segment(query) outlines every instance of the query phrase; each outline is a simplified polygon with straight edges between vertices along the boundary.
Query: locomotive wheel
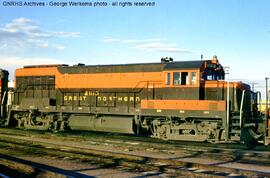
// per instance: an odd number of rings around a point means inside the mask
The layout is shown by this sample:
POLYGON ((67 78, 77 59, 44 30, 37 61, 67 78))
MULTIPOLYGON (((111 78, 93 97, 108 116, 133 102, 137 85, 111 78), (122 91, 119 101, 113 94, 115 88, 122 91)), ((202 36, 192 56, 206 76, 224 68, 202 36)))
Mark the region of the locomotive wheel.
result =
POLYGON ((154 137, 165 140, 168 140, 169 139, 169 135, 168 134, 170 131, 170 126, 168 125, 162 125, 160 126, 159 126, 154 129, 155 131, 153 135, 154 135, 154 137))
POLYGON ((25 129, 26 119, 27 118, 23 117, 22 118, 18 120, 18 128, 23 129, 25 129))
POLYGON ((150 129, 151 127, 151 130, 153 137, 165 140, 168 140, 169 139, 170 131, 170 125, 166 124, 162 124, 159 120, 153 120, 150 129))

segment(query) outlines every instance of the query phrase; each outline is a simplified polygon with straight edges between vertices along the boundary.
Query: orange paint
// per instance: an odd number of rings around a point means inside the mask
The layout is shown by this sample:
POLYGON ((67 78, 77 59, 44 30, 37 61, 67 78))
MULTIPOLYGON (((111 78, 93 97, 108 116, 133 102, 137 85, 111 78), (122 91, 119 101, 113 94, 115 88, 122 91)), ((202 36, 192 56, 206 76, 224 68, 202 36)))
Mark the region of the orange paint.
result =
POLYGON ((141 103, 141 109, 152 109, 171 110, 196 110, 215 111, 225 111, 226 109, 226 105, 225 101, 221 101, 199 100, 142 100, 141 103))
MULTIPOLYGON (((155 72, 143 72, 109 73, 100 73, 78 74, 63 74, 59 72, 57 67, 45 67, 41 66, 39 67, 29 68, 25 68, 17 69, 14 76, 55 76, 56 88, 118 88, 130 88, 135 90, 138 88, 163 88, 167 87, 174 88, 181 88, 200 87, 200 71, 199 69, 167 71, 155 72), (196 79, 197 78, 195 85, 188 84, 186 85, 173 85, 173 72, 188 72, 190 75, 192 71, 197 73, 196 79), (170 85, 166 85, 166 76, 167 72, 171 74, 170 85)), ((227 81, 204 81, 204 88, 227 88, 227 81)), ((230 82, 229 87, 231 88, 240 86, 241 82, 230 82)), ((243 84, 241 87, 245 87, 243 84)))
POLYGON ((57 69, 57 67, 46 67, 42 68, 42 67, 40 68, 24 68, 16 69, 15 74, 15 76, 46 76, 50 75, 52 76, 57 74, 58 73, 60 74, 57 69))
POLYGON ((81 74, 66 74, 59 76, 57 76, 56 80, 56 84, 58 88, 135 88, 133 89, 140 88, 151 88, 156 87, 154 88, 160 87, 164 85, 164 83, 161 79, 163 78, 163 73, 159 72, 144 72, 146 73, 140 72, 142 73, 103 73, 81 74))
MULTIPOLYGON (((228 85, 227 81, 219 80, 221 81, 205 81, 205 83, 204 87, 207 88, 225 88, 225 90, 228 86, 228 85)), ((249 86, 241 82, 229 82, 229 87, 232 88, 241 88, 246 90, 250 89, 247 87, 249 86)))
MULTIPOLYGON (((37 68, 25 68, 17 69, 15 73, 16 76, 55 76, 56 88, 131 88, 135 90, 138 88, 152 88, 175 87, 199 87, 198 81, 196 85, 184 85, 174 86, 172 85, 173 81, 171 81, 171 85, 165 85, 166 75, 169 71, 165 72, 164 71, 160 72, 141 72, 119 73, 100 73, 78 74, 63 74, 58 71, 57 67, 41 67, 37 68)), ((182 72, 194 72, 194 70, 185 70, 182 72)))

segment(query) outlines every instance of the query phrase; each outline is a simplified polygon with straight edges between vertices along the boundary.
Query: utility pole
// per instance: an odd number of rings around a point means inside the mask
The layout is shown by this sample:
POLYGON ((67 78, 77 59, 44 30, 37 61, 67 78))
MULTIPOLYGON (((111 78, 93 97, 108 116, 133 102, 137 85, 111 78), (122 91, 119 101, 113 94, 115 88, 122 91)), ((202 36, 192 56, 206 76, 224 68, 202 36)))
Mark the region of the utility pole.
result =
POLYGON ((268 103, 269 97, 268 93, 269 95, 268 88, 268 80, 270 79, 266 77, 265 79, 266 83, 266 110, 265 111, 266 119, 268 119, 269 114, 268 103))
POLYGON ((265 79, 266 83, 266 107, 265 111, 266 121, 265 128, 266 126, 265 133, 266 131, 265 136, 264 144, 267 145, 270 143, 270 127, 269 129, 270 125, 269 114, 268 104, 269 100, 268 102, 269 98, 268 83, 269 78, 266 77, 265 79))
POLYGON ((227 100, 226 104, 227 108, 226 117, 226 131, 227 129, 226 136, 226 142, 229 138, 229 121, 230 117, 229 119, 230 113, 229 115, 230 111, 230 97, 229 84, 230 86, 229 79, 227 77, 229 74, 229 67, 224 67, 225 71, 226 78, 227 82, 227 97, 226 101, 227 100))

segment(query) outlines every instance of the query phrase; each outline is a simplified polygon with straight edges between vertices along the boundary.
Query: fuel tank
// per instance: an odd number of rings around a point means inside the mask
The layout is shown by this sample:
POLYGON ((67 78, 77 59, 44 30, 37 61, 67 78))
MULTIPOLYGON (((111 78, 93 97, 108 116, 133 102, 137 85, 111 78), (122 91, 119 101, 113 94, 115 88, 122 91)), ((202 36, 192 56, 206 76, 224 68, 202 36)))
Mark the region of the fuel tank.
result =
POLYGON ((94 131, 110 132, 134 134, 133 128, 134 120, 133 122, 133 117, 123 116, 103 116, 97 117, 94 115, 74 115, 76 114, 69 116, 69 125, 72 131, 73 130, 94 131))

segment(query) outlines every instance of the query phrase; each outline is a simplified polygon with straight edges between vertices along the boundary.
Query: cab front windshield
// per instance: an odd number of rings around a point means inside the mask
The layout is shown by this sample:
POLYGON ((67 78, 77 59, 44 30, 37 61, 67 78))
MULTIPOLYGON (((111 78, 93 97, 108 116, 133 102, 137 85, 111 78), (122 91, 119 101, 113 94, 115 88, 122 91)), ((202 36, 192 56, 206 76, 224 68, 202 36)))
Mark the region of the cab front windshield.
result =
POLYGON ((225 74, 223 68, 220 64, 208 64, 204 71, 202 75, 202 80, 224 80, 225 78, 225 74))

